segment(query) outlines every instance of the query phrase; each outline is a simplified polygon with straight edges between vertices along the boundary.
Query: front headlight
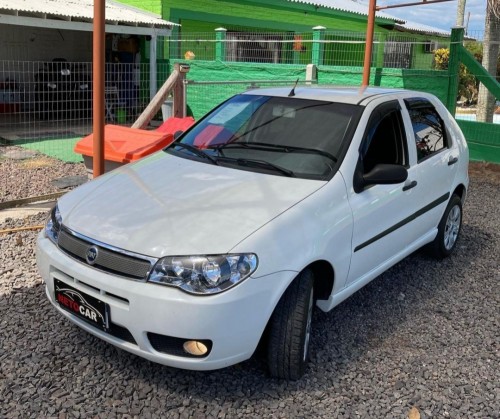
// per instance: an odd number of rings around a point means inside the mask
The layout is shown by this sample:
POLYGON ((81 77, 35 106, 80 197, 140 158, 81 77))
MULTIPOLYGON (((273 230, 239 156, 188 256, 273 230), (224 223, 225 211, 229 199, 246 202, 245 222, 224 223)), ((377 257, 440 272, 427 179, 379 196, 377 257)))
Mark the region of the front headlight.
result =
POLYGON ((256 270, 258 261, 256 254, 235 254, 231 255, 166 257, 159 260, 152 270, 147 281, 160 284, 177 287, 189 293, 196 294, 215 294, 226 290, 236 285, 248 277, 256 270))
POLYGON ((45 230, 45 234, 49 239, 55 243, 57 243, 57 239, 61 228, 62 222, 62 218, 58 208, 57 203, 54 208, 50 212, 46 223, 45 230))

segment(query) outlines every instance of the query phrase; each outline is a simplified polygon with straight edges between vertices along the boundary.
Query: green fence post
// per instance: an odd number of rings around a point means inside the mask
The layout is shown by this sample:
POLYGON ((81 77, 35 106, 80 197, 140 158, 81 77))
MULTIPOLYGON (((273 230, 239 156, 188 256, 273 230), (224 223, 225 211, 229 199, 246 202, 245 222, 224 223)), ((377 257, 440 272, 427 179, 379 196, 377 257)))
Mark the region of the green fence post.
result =
POLYGON ((387 34, 383 33, 375 33, 374 36, 374 41, 376 49, 375 65, 382 68, 384 64, 384 52, 385 46, 387 39, 387 34))
POLYGON ((225 59, 225 45, 226 35, 227 29, 223 28, 224 27, 220 27, 216 29, 215 28, 216 34, 216 61, 224 61, 225 59))
POLYGON ((313 27, 313 33, 312 56, 312 63, 318 66, 323 64, 324 50, 324 44, 320 41, 323 41, 326 28, 322 26, 313 27))
POLYGON ((460 60, 460 49, 462 45, 464 37, 464 27, 454 27, 451 32, 449 61, 448 64, 448 73, 449 77, 448 86, 448 91, 446 103, 446 107, 453 116, 455 116, 456 108, 456 103, 458 91, 460 60))
POLYGON ((384 56, 385 44, 387 40, 387 35, 384 33, 375 33, 374 41, 376 44, 375 75, 373 85, 376 86, 381 86, 382 80, 382 73, 384 65, 384 56))

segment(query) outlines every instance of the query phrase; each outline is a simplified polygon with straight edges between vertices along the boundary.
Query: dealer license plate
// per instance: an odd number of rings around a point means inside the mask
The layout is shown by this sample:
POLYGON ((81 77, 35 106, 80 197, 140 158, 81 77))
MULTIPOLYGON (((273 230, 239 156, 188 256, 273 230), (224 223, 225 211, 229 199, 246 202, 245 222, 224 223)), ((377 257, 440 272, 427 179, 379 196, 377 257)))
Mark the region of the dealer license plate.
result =
POLYGON ((107 305, 102 301, 78 290, 55 278, 54 277, 55 293, 55 298, 60 307, 81 319, 105 331, 108 329, 108 312, 107 305))

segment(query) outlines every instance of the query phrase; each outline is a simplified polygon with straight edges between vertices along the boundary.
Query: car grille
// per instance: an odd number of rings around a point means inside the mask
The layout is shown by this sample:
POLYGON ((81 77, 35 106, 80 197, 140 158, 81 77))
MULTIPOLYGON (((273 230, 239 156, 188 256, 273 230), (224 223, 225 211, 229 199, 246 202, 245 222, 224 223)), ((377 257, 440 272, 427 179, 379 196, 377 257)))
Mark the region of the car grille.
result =
POLYGON ((60 231, 58 238, 58 245, 61 250, 76 259, 94 268, 114 274, 134 279, 146 279, 153 265, 153 261, 129 255, 116 249, 110 249, 101 243, 97 243, 79 237, 64 229, 60 231), (87 262, 86 256, 88 249, 92 246, 98 247, 98 254, 96 260, 92 265, 87 262))

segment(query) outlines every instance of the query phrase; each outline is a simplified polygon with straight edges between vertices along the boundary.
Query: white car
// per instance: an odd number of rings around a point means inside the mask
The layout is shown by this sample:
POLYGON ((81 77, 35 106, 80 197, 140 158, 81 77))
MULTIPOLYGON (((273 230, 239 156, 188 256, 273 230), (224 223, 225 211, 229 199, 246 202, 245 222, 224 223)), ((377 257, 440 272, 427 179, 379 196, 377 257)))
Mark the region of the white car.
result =
POLYGON ((401 90, 301 87, 252 90, 234 97, 213 110, 166 149, 100 177, 61 197, 38 240, 37 263, 50 301, 60 313, 85 330, 122 349, 161 364, 193 370, 207 370, 225 367, 250 358, 263 337, 266 337, 270 375, 295 380, 303 374, 308 358, 313 306, 327 312, 403 258, 425 245, 439 259, 453 252, 461 229, 462 209, 468 185, 468 149, 462 133, 444 106, 431 94, 401 90))

